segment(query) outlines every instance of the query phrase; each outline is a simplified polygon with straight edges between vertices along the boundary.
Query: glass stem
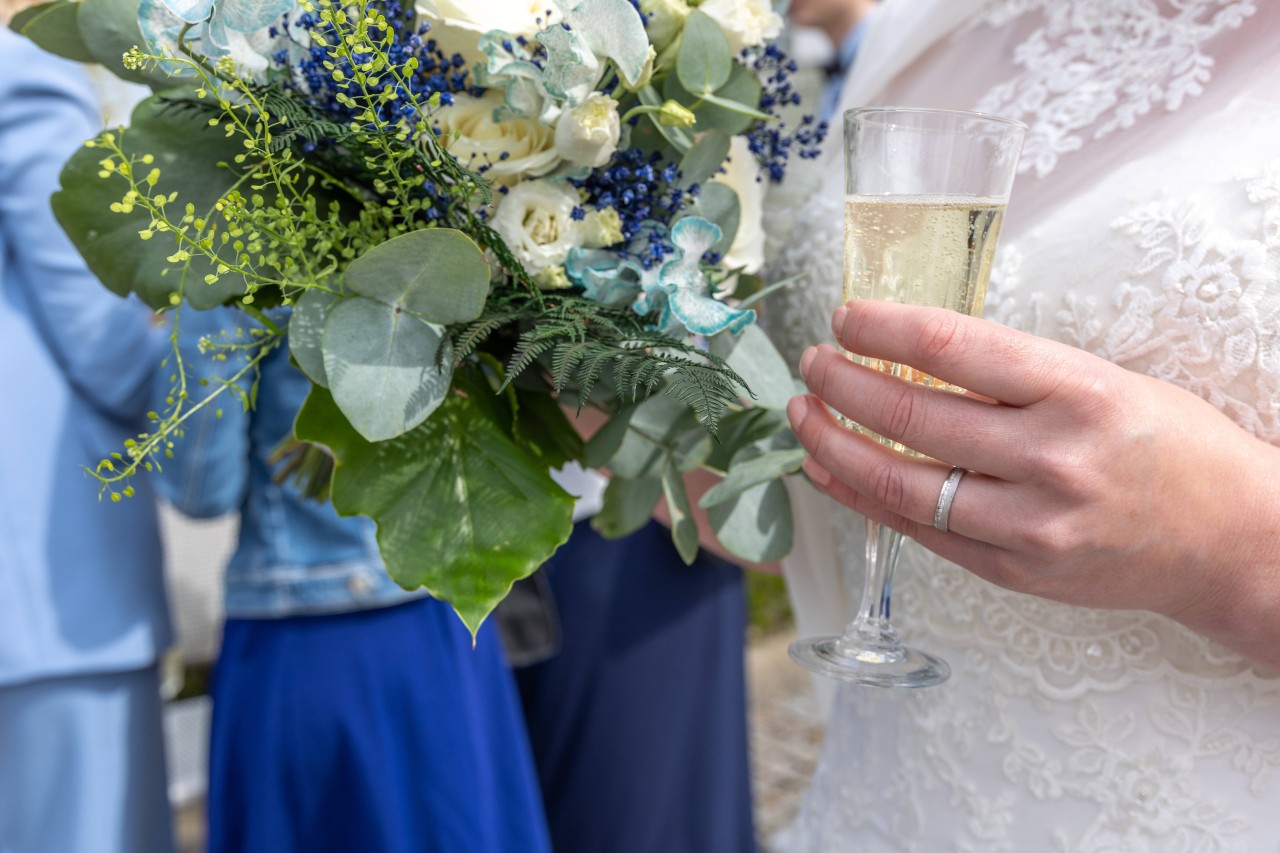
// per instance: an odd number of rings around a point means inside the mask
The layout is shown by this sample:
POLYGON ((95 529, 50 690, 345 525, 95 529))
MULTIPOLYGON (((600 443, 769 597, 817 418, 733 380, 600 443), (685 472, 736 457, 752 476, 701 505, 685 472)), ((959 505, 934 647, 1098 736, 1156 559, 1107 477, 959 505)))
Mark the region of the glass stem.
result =
POLYGON ((902 647, 897 633, 890 623, 892 582, 902 543, 902 534, 869 519, 866 522, 866 568, 862 593, 856 617, 846 630, 846 635, 857 638, 859 644, 876 646, 882 653, 891 654, 902 647))

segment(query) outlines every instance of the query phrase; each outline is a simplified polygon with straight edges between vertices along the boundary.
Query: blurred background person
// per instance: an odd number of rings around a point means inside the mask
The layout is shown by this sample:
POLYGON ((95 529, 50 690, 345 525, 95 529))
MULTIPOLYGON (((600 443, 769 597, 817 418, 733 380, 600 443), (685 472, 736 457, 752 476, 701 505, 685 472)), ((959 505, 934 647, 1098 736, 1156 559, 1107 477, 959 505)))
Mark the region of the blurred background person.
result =
MULTIPOLYGON (((492 619, 481 628, 475 642, 450 606, 419 590, 406 592, 388 576, 378 555, 373 521, 339 517, 330 503, 303 496, 293 479, 280 476, 290 460, 278 454, 311 384, 291 363, 287 344, 266 355, 259 372, 238 379, 246 393, 252 380, 258 383, 255 408, 247 412, 233 396, 190 419, 158 481, 176 509, 202 519, 239 512, 239 539, 226 569, 222 644, 210 691, 213 703, 207 809, 210 853, 550 853, 543 810, 515 686, 492 619)), ((201 312, 182 308, 179 347, 191 379, 231 380, 244 363, 233 354, 221 362, 201 353, 201 340, 227 343, 254 321, 227 308, 201 312)), ((171 369, 157 371, 157 397, 169 394, 171 369)))
MULTIPOLYGON (((148 478, 139 478, 133 498, 114 504, 100 501, 96 484, 82 471, 142 429, 154 366, 162 356, 163 338, 144 307, 111 294, 95 280, 52 216, 49 200, 64 161, 101 127, 87 79, 78 66, 45 53, 6 28, 0 28, 0 357, 0 631, 0 851, 7 853, 163 853, 173 849, 162 732, 158 658, 171 641, 154 504, 148 478)), ((0 18, 17 10, 0 7, 0 18)))
POLYGON ((831 122, 838 104, 844 80, 852 66, 869 25, 876 5, 875 0, 792 0, 788 8, 788 19, 791 26, 817 29, 828 39, 832 47, 832 53, 824 67, 825 82, 821 92, 817 113, 820 120, 831 122))

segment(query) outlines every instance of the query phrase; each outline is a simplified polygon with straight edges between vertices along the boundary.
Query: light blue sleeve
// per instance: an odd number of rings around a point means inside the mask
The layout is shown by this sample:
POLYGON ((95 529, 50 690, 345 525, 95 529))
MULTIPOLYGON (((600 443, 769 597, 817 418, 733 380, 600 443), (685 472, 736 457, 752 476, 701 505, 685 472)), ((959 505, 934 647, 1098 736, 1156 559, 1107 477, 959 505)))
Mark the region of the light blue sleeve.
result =
POLYGON ((163 334, 150 320, 150 312, 137 301, 122 299, 106 290, 93 276, 53 216, 48 189, 56 187, 62 166, 82 142, 100 129, 87 79, 76 65, 45 55, 24 39, 6 31, 0 49, 22 54, 0 85, 0 226, 13 274, 5 280, 16 282, 42 340, 70 383, 83 398, 113 418, 132 421, 141 417, 149 401, 150 378, 163 351, 163 334))
MULTIPOLYGON (((239 510, 245 498, 249 474, 251 412, 245 410, 239 395, 229 389, 184 423, 184 435, 175 440, 171 458, 162 460, 162 471, 157 479, 160 493, 182 513, 196 518, 210 518, 239 510)), ((213 390, 217 383, 229 380, 243 365, 232 358, 220 362, 200 352, 200 339, 207 336, 216 340, 220 332, 246 328, 252 321, 230 307, 197 312, 184 304, 179 319, 178 347, 187 373, 190 399, 197 402, 213 390), (207 380, 208 384, 202 387, 199 380, 207 380)), ((156 376, 154 409, 162 412, 171 391, 170 377, 175 373, 173 358, 156 376)), ((250 391, 251 376, 244 376, 237 383, 246 394, 250 391)))

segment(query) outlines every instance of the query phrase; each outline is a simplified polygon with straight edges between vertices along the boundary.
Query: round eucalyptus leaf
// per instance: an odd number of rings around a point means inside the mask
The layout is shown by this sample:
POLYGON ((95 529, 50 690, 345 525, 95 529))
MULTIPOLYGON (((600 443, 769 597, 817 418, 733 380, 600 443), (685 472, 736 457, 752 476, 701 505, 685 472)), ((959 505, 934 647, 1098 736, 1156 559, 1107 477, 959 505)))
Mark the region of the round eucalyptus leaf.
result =
POLYGON ((322 347, 322 336, 325 322, 331 308, 338 298, 335 294, 319 289, 311 289, 306 291, 293 307, 288 326, 288 338, 291 354, 304 374, 316 385, 328 388, 328 383, 322 347))
POLYGON ((680 183, 685 186, 700 184, 715 175, 728 159, 731 143, 728 135, 718 130, 713 130, 706 133, 682 158, 679 165, 680 183))
POLYGON ((791 549, 793 537, 793 523, 790 501, 785 485, 781 480, 774 480, 753 487, 731 499, 707 510, 708 518, 718 539, 727 550, 741 558, 755 562, 770 562, 786 555, 791 549))
POLYGON ((759 326, 753 324, 745 328, 736 338, 735 344, 725 360, 744 379, 755 395, 755 405, 784 411, 791 397, 803 392, 794 378, 785 360, 777 350, 768 336, 759 326))
POLYGON ((444 228, 431 228, 404 234, 373 247, 349 266, 345 279, 346 286, 353 293, 419 314, 430 322, 445 325, 473 320, 481 314, 489 288, 490 270, 482 252, 475 242, 460 231, 444 228))
MULTIPOLYGON (((742 133, 758 120, 752 115, 707 102, 699 102, 699 98, 683 87, 677 75, 669 75, 664 82, 664 96, 692 108, 696 117, 698 131, 717 129, 731 136, 742 133)), ((759 110, 762 88, 754 73, 738 63, 733 63, 728 81, 716 91, 716 98, 739 103, 752 110, 759 110)))
POLYGON ((324 324, 322 343, 324 368, 334 400, 357 432, 368 441, 375 442, 394 438, 418 426, 439 406, 449 389, 452 370, 450 348, 444 329, 395 307, 370 299, 358 297, 347 299, 332 307, 324 324), (437 350, 442 346, 447 348, 437 368, 437 350))
POLYGON ((726 184, 718 182, 708 182, 702 187, 697 200, 696 213, 719 227, 722 235, 719 241, 711 248, 713 252, 726 253, 732 245, 738 229, 741 214, 740 203, 736 192, 726 184))
POLYGON ((677 74, 682 85, 692 94, 713 93, 728 81, 733 64, 729 45, 719 25, 706 13, 695 10, 687 17, 677 57, 677 74))

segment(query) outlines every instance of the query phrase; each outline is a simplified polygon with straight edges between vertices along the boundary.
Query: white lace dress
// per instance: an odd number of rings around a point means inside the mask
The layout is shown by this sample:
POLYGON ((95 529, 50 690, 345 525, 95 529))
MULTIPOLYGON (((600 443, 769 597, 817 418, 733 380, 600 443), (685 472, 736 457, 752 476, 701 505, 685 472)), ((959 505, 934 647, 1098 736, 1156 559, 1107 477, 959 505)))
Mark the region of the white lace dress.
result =
MULTIPOLYGON (((1023 330, 1065 342, 1194 391, 1261 439, 1280 444, 1280 0, 888 0, 845 97, 849 102, 972 108, 1022 119, 1030 129, 988 299, 987 316, 1023 330)), ((1162 617, 1140 612, 1090 610, 1052 603, 996 588, 908 542, 894 588, 894 620, 908 642, 946 657, 954 671, 947 685, 917 692, 840 687, 820 765, 796 822, 773 842, 784 853, 859 851, 979 851, 983 853, 1280 851, 1280 680, 1162 617)), ((825 159, 822 187, 802 210, 775 273, 810 273, 771 321, 785 349, 829 338, 828 319, 840 288, 840 159, 825 159)), ((805 629, 837 629, 847 613, 806 607, 805 601, 830 601, 840 570, 838 534, 820 528, 826 500, 809 489, 800 512, 808 525, 800 557, 787 561, 805 629)))

